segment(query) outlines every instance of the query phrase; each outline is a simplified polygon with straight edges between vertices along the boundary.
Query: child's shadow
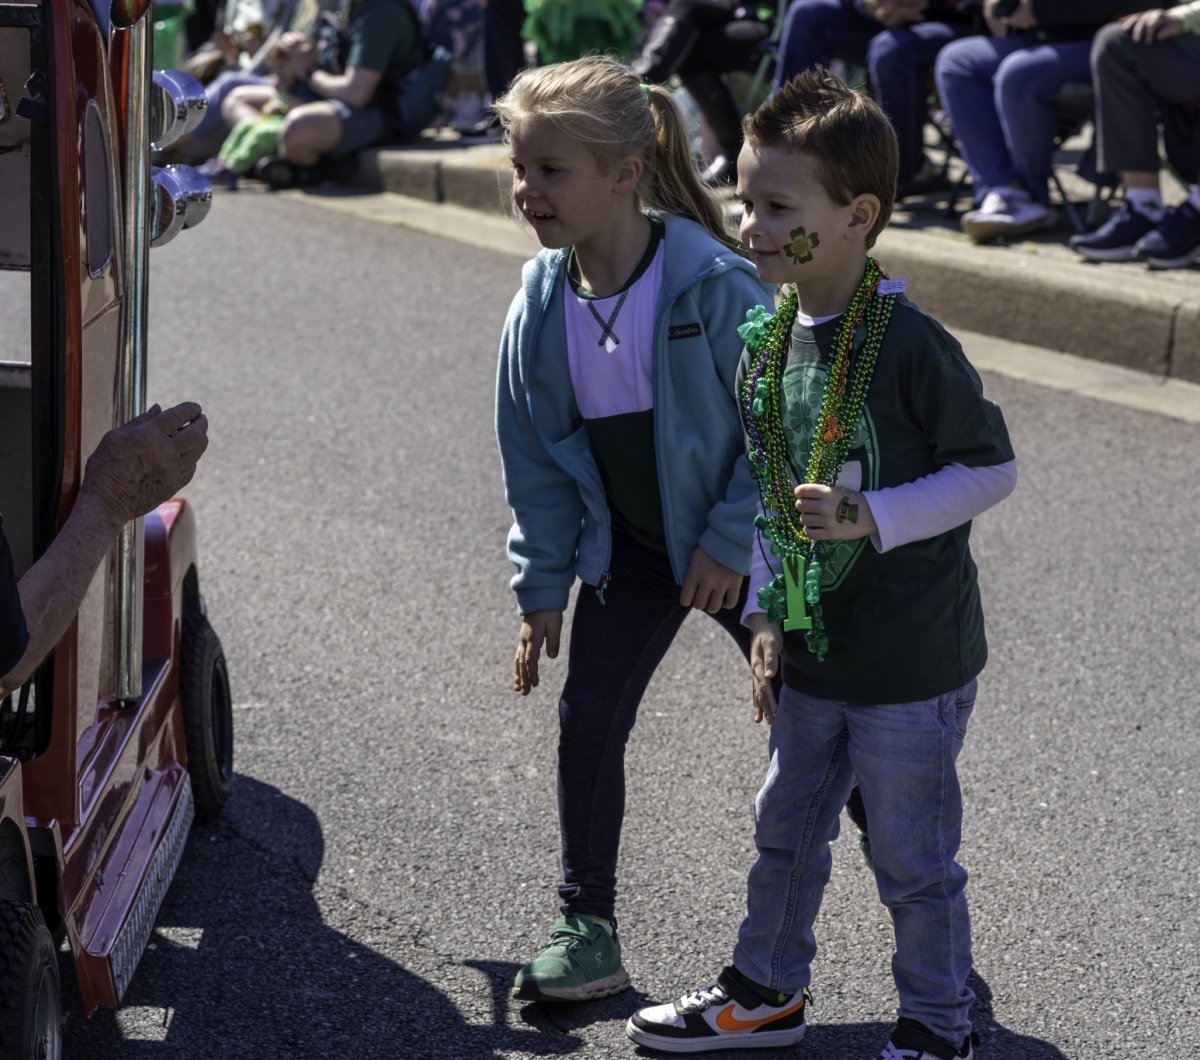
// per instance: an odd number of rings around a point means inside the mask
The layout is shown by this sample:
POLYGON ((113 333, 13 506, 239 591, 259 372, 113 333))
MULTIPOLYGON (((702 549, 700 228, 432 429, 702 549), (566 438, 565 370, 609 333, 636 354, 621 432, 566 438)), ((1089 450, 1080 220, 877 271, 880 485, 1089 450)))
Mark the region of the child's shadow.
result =
POLYGON ((992 1060, 1066 1060, 1065 1055, 1056 1047, 1039 1039, 1019 1034, 997 1023, 993 1011, 993 995, 990 987, 974 968, 967 982, 977 997, 971 1013, 973 1029, 979 1034, 981 1045, 980 1052, 992 1060))

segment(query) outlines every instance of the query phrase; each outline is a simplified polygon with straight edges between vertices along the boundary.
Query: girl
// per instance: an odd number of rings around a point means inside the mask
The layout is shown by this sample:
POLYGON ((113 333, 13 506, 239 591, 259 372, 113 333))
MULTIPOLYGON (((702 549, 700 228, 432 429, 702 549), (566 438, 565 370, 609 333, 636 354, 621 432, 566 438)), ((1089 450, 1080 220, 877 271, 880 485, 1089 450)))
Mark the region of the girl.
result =
POLYGON ((558 793, 562 856, 561 911, 546 946, 515 978, 517 998, 567 1001, 606 996, 627 987, 614 915, 617 853, 624 808, 624 749, 646 686, 691 607, 709 612, 748 652, 748 631, 739 623, 757 496, 745 458, 734 389, 741 345, 736 328, 765 295, 752 266, 736 252, 719 204, 698 180, 680 113, 666 90, 648 86, 612 59, 593 57, 523 71, 494 105, 511 151, 513 204, 546 248, 527 264, 501 339, 496 424, 508 501, 515 515, 508 542, 521 623, 515 662, 514 690, 525 696, 539 683, 540 654, 557 657, 564 610, 576 575, 585 583, 574 609, 567 678, 560 702, 558 793))

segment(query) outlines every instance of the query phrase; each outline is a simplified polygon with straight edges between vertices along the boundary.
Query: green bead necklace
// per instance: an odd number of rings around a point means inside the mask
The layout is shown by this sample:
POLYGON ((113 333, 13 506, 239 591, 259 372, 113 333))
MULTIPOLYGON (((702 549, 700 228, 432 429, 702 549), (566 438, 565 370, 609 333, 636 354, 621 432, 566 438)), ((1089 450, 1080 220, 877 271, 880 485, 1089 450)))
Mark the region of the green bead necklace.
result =
MULTIPOLYGON (((781 417, 782 372, 798 307, 797 291, 792 287, 773 316, 761 305, 750 311, 738 332, 752 355, 752 364, 744 379, 740 396, 741 411, 750 441, 749 459, 761 493, 764 511, 754 522, 783 568, 758 594, 758 601, 772 623, 782 623, 784 631, 805 630, 806 645, 821 662, 829 651, 820 599, 822 570, 819 544, 810 540, 795 508, 787 439, 781 417)), ((840 321, 803 481, 833 486, 839 476, 864 407, 873 372, 896 297, 893 287, 901 287, 902 281, 879 290, 887 278, 875 258, 868 258, 864 275, 840 321)))

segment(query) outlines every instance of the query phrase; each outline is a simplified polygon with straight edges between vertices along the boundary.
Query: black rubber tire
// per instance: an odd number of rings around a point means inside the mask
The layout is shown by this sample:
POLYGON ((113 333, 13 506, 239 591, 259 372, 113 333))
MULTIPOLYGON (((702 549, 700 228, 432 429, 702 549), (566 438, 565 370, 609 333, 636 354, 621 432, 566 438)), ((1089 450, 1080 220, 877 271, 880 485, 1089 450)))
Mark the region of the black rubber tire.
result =
POLYGON ((50 933, 37 906, 21 902, 0 901, 0 1060, 62 1060, 62 1006, 57 953, 50 933))
POLYGON ((219 817, 231 793, 233 776, 233 724, 231 692, 224 653, 219 639, 204 615, 197 612, 184 616, 181 640, 180 689, 190 775, 197 821, 208 822, 219 817))

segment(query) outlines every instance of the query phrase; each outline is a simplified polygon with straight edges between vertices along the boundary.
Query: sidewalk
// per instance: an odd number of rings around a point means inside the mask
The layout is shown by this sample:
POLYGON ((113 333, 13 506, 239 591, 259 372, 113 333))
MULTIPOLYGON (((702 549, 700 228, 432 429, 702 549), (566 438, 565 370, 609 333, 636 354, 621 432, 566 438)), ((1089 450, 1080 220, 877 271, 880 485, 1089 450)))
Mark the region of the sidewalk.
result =
MULTIPOLYGON (((909 203, 896 212, 876 251, 889 275, 908 278, 910 296, 949 327, 969 330, 1177 379, 1200 383, 1200 267, 1153 273, 1141 264, 1091 264, 1065 246, 1069 228, 1064 217, 1056 230, 1007 245, 975 246, 961 234, 957 220, 946 216, 944 195, 940 201, 909 203)), ((365 190, 386 191, 434 203, 447 203, 495 214, 508 211, 508 159, 502 144, 465 145, 455 140, 425 140, 421 145, 368 150, 359 156, 351 179, 365 190)), ((1086 200, 1091 186, 1064 179, 1071 197, 1086 200)), ((1182 196, 1179 188, 1170 188, 1169 202, 1182 196)))

